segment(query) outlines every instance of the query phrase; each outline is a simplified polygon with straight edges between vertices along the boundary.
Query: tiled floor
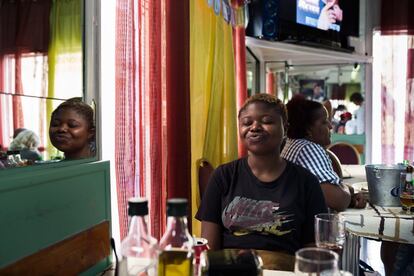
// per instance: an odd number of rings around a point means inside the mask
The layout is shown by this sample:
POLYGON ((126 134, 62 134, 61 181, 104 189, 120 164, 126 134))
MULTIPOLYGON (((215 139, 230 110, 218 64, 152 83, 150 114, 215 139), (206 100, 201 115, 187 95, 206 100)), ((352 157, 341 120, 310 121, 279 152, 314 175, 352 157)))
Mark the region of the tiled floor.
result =
POLYGON ((371 266, 374 270, 378 272, 382 275, 385 276, 385 274, 383 264, 381 260, 380 254, 381 242, 376 241, 367 239, 361 239, 360 259, 362 260, 371 266))

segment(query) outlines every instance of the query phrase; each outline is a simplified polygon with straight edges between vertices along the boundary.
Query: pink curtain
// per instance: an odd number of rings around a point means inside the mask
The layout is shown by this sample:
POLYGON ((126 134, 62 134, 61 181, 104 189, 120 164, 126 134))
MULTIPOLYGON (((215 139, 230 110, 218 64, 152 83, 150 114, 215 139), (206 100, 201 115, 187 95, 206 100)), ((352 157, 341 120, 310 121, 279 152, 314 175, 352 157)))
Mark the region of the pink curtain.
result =
POLYGON ((116 177, 118 192, 118 206, 120 223, 121 239, 125 236, 128 228, 127 211, 127 199, 135 195, 137 189, 136 184, 139 180, 136 173, 139 165, 135 162, 138 158, 136 150, 136 128, 135 119, 136 115, 135 104, 136 101, 135 96, 135 45, 134 0, 127 0, 123 1, 117 1, 117 9, 116 24, 117 28, 116 39, 116 108, 115 155, 116 177))
MULTIPOLYGON (((4 92, 4 80, 3 65, 3 58, 1 54, 0 57, 0 92, 4 92)), ((3 139, 3 130, 5 126, 4 126, 2 113, 0 109, 0 150, 2 150, 2 146, 3 148, 5 142, 3 139)), ((4 100, 4 96, 0 94, 0 107, 4 106, 3 105, 4 100)))
POLYGON ((382 158, 383 163, 393 163, 402 162, 402 160, 396 160, 396 147, 394 139, 396 133, 402 131, 396 128, 395 123, 396 114, 400 109, 404 109, 405 114, 404 119, 404 148, 403 159, 414 161, 414 106, 413 102, 414 94, 414 87, 413 83, 414 73, 413 65, 414 61, 413 55, 414 49, 414 18, 411 13, 414 8, 414 1, 408 0, 402 0, 398 1, 381 1, 381 31, 382 55, 383 55, 381 72, 382 76, 381 85, 381 104, 382 158), (405 103, 402 103, 397 100, 399 97, 398 85, 402 81, 397 77, 404 76, 405 72, 405 91, 401 91, 406 97, 405 103), (406 59, 407 66, 407 72, 402 71, 401 61, 406 59), (399 54, 403 49, 408 49, 405 57, 399 54), (405 42, 408 45, 400 45, 405 42))
POLYGON ((414 161, 414 37, 412 37, 410 41, 408 50, 407 59, 407 99, 405 107, 405 133, 404 146, 404 159, 414 161))
POLYGON ((189 78, 188 74, 189 48, 188 27, 189 29, 188 1, 135 0, 117 0, 116 60, 116 142, 115 149, 116 161, 115 165, 118 191, 118 206, 120 221, 121 240, 126 234, 128 225, 127 210, 127 199, 132 196, 143 196, 149 198, 150 224, 151 233, 159 240, 165 228, 166 218, 165 206, 167 197, 190 197, 190 177, 189 99, 189 78))

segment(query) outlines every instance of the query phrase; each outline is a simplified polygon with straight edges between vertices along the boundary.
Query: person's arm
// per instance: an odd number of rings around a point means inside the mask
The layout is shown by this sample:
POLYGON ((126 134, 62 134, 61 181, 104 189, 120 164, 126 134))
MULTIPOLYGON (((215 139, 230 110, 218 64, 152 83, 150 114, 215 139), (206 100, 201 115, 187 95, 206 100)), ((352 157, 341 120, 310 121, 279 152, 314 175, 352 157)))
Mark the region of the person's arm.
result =
POLYGON ((349 206, 351 202, 351 195, 350 191, 348 187, 342 184, 333 184, 325 182, 320 184, 326 203, 328 207, 335 210, 339 212, 344 210, 349 207, 349 206))
POLYGON ((222 168, 219 168, 214 171, 211 178, 210 178, 203 196, 203 198, 195 218, 201 221, 201 237, 207 239, 209 247, 213 250, 217 250, 222 248, 222 231, 223 231, 221 223, 221 203, 223 191, 220 184, 223 182, 222 173, 222 168))
POLYGON ((362 192, 356 193, 355 195, 354 190, 354 189, 352 186, 348 185, 346 185, 351 195, 351 201, 348 207, 350 208, 354 208, 361 209, 365 208, 367 202, 362 192))
POLYGON ((218 224, 211 222, 206 221, 202 221, 201 226, 201 237, 207 239, 208 241, 209 248, 212 250, 218 250, 222 248, 221 237, 221 232, 222 232, 221 228, 218 224))

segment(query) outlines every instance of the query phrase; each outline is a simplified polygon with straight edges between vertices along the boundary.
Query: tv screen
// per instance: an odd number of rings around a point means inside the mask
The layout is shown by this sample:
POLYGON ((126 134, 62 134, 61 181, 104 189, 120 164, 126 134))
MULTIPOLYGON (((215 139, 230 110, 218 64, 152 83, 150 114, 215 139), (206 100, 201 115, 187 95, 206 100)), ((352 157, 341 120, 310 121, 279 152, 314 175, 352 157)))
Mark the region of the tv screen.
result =
POLYGON ((332 30, 337 32, 341 32, 341 23, 343 19, 343 11, 340 5, 338 0, 297 0, 296 11, 296 23, 323 30, 332 30))
POLYGON ((249 7, 249 23, 246 30, 247 35, 264 39, 283 41, 294 43, 309 44, 309 46, 323 46, 340 50, 351 51, 348 44, 348 36, 359 36, 359 0, 251 0, 249 7))

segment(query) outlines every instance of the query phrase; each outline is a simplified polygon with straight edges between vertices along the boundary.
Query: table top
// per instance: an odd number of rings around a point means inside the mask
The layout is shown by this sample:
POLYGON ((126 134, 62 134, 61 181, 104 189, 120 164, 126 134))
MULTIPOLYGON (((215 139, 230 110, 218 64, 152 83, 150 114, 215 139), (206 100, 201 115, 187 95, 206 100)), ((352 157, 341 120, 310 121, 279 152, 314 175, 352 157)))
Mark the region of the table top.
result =
MULTIPOLYGON (((358 236, 382 240, 414 244, 414 216, 404 214, 401 207, 383 207, 370 204, 364 209, 348 209, 340 213, 344 215, 347 222, 347 231, 358 236)), ((353 186, 356 192, 363 191, 368 191, 366 179, 365 165, 342 165, 343 174, 345 178, 343 180, 344 183, 353 186)))
POLYGON ((278 270, 265 270, 267 269, 263 270, 263 276, 290 276, 295 275, 294 272, 278 270))
POLYGON ((402 243, 414 244, 414 215, 407 215, 403 212, 401 207, 383 207, 370 204, 364 209, 348 209, 341 213, 345 218, 347 231, 358 236, 382 240, 392 241, 402 243))

